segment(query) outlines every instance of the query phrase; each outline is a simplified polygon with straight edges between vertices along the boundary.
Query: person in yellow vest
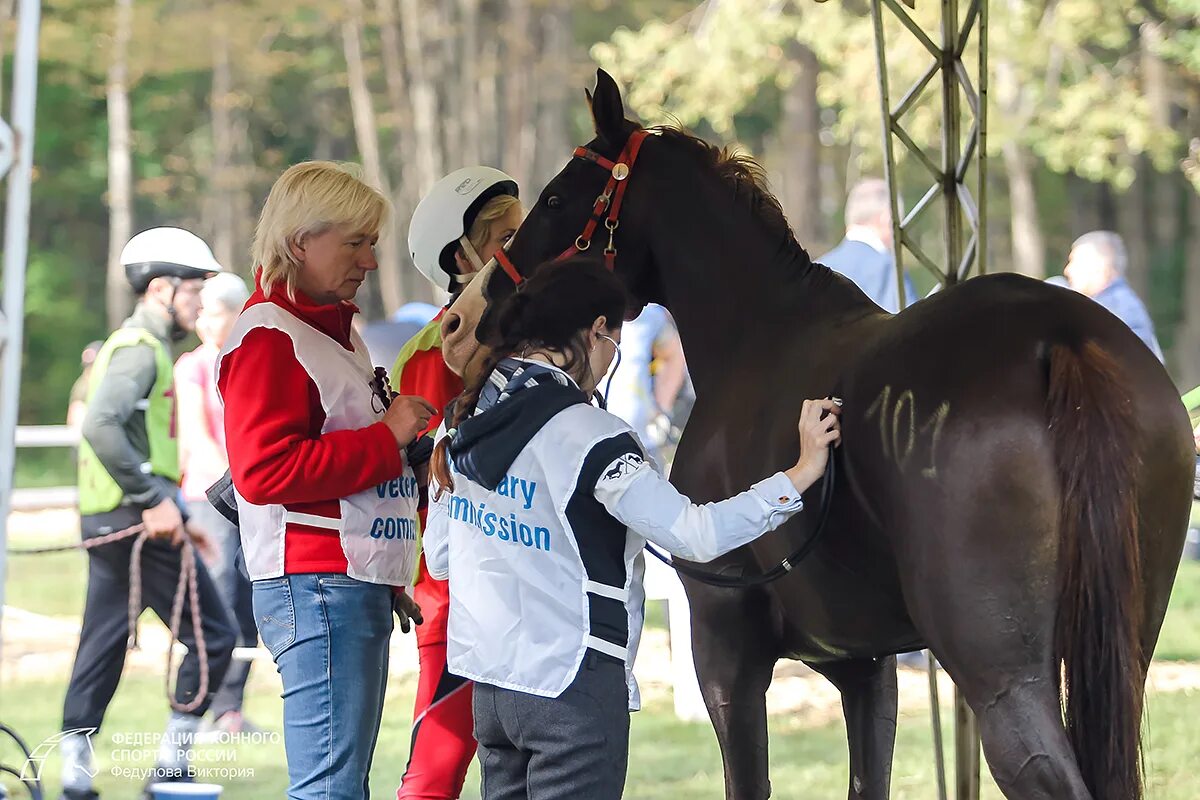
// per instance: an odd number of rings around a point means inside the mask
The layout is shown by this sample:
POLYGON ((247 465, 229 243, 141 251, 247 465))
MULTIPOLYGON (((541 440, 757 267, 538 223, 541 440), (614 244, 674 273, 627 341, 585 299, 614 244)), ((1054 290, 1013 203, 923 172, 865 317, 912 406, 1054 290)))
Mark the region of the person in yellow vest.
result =
MULTIPOLYGON (((180 543, 188 533, 202 553, 207 543, 201 531, 187 528, 181 509, 171 346, 194 329, 201 305, 200 290, 206 277, 221 270, 207 244, 197 236, 179 228, 162 227, 136 234, 125 247, 121 256, 127 278, 140 299, 132 315, 103 344, 91 369, 79 455, 78 478, 82 537, 86 540, 142 524, 150 537, 141 551, 141 600, 168 624, 181 568, 180 543)), ((128 538, 88 549, 88 589, 76 658, 64 704, 63 731, 68 734, 60 743, 64 800, 94 800, 91 734, 98 730, 121 677, 127 646, 131 551, 135 540, 128 538)), ((208 685, 216 690, 228 668, 236 636, 217 589, 202 563, 197 563, 197 585, 208 666, 208 685)), ((189 714, 171 713, 152 780, 188 779, 190 743, 212 694, 189 714)), ((184 608, 179 639, 189 648, 176 677, 176 701, 186 705, 198 695, 201 671, 189 606, 184 608)))

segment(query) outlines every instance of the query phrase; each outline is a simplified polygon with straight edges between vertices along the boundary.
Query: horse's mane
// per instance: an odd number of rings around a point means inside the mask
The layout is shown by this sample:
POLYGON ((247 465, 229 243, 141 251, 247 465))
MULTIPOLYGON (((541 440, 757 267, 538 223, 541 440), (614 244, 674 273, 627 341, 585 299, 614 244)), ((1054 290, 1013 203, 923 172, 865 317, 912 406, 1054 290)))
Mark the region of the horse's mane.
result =
POLYGON ((732 188, 735 199, 744 200, 752 212, 763 221, 771 232, 784 238, 787 243, 800 246, 777 198, 771 193, 765 169, 752 156, 729 147, 717 147, 674 125, 661 125, 650 129, 666 140, 679 145, 692 154, 732 188))

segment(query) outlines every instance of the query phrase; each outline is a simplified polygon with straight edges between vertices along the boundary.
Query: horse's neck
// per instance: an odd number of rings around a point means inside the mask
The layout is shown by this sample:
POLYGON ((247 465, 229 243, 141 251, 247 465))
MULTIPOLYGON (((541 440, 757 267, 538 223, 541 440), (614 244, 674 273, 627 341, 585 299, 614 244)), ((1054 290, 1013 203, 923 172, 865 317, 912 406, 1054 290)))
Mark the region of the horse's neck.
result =
POLYGON ((708 181, 699 181, 685 199, 664 211, 658 229, 662 232, 653 249, 661 270, 666 302, 677 322, 689 365, 698 384, 721 382, 752 354, 765 349, 776 352, 780 366, 786 369, 811 332, 848 317, 860 316, 876 309, 862 293, 822 265, 812 263, 806 251, 790 236, 785 237, 756 217, 744 202, 737 202, 729 188, 710 175, 708 181))

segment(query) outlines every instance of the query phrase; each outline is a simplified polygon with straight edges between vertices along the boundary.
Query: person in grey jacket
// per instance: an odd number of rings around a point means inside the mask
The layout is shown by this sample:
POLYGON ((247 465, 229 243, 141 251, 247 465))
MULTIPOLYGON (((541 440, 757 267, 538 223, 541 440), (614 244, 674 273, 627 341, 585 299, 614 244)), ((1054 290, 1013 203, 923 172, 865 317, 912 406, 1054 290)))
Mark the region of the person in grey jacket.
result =
MULTIPOLYGON (((892 253, 893 236, 890 197, 886 181, 876 178, 867 178, 856 183, 849 193, 845 209, 846 234, 844 238, 833 250, 816 260, 853 281, 874 302, 888 312, 895 313, 900 310, 895 264, 892 253)), ((910 305, 917 299, 914 286, 906 273, 904 280, 905 306, 910 305)))

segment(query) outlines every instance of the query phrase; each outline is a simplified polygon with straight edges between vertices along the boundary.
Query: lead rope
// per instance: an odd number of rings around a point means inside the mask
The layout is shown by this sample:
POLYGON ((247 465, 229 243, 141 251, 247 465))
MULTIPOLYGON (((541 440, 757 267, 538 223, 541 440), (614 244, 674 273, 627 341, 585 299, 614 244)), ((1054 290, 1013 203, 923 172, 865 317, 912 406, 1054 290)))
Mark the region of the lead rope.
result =
POLYGON ((813 551, 826 529, 829 515, 834 484, 834 471, 833 454, 831 451, 822 482, 820 515, 815 530, 796 551, 767 571, 753 576, 729 576, 703 570, 688 564, 676 562, 647 542, 645 548, 656 558, 679 573, 706 584, 723 588, 751 588, 771 583, 789 573, 813 551))
MULTIPOLYGON (((167 650, 166 674, 164 683, 168 701, 172 709, 181 713, 192 713, 206 700, 209 688, 209 665, 200 612, 195 547, 186 535, 181 548, 181 567, 169 624, 170 644, 167 650), (182 619, 182 608, 185 591, 191 603, 191 619, 200 668, 200 684, 196 697, 188 703, 179 703, 171 689, 172 657, 174 644, 179 640, 179 630, 182 619)), ((86 550, 134 537, 130 561, 130 582, 128 612, 128 629, 127 650, 139 649, 138 632, 138 619, 142 610, 142 592, 141 559, 142 549, 149 536, 141 523, 122 530, 85 540, 77 544, 10 551, 13 555, 29 555, 86 550)))

